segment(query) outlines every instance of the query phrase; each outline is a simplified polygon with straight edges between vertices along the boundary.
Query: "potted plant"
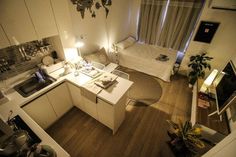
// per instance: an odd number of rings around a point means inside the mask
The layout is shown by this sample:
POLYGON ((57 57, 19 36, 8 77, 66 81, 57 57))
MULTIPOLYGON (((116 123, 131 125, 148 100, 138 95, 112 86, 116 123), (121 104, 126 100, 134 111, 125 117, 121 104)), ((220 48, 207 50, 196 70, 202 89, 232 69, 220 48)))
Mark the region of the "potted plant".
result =
POLYGON ((207 56, 206 52, 203 52, 203 53, 196 55, 190 57, 190 62, 187 66, 191 68, 191 70, 188 75, 189 79, 189 83, 190 85, 194 85, 198 78, 204 78, 205 76, 205 70, 207 67, 210 71, 211 67, 211 66, 209 62, 209 61, 213 59, 212 57, 207 56))
POLYGON ((197 148, 204 148, 205 146, 202 140, 200 139, 201 135, 201 128, 199 127, 192 127, 192 126, 191 122, 187 121, 186 121, 184 125, 181 121, 179 122, 181 123, 177 124, 170 120, 167 120, 170 126, 170 130, 168 132, 169 137, 170 135, 171 140, 169 143, 169 144, 175 153, 180 154, 184 154, 187 156, 191 156, 191 154, 196 154, 197 152, 197 148))

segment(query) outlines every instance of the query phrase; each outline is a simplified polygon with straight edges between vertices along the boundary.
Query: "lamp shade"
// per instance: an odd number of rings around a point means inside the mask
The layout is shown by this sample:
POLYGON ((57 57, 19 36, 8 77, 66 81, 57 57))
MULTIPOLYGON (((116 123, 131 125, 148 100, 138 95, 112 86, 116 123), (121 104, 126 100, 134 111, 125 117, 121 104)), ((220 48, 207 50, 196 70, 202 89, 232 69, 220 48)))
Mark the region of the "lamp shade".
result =
POLYGON ((200 91, 204 93, 206 92, 208 87, 211 86, 214 80, 218 73, 218 70, 214 69, 206 79, 201 87, 200 91))
POLYGON ((84 46, 84 43, 79 41, 80 42, 76 42, 75 46, 76 48, 80 48, 84 46))

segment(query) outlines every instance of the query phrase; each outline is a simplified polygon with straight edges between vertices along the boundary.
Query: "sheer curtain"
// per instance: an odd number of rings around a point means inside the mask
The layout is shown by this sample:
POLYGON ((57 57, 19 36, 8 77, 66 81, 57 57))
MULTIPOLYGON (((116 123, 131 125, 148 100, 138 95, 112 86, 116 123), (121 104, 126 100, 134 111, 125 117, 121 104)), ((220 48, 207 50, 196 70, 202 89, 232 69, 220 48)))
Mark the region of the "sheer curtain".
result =
POLYGON ((165 1, 157 0, 142 0, 140 12, 139 30, 138 35, 139 33, 139 40, 146 43, 174 49, 179 51, 183 51, 188 40, 191 34, 199 14, 203 5, 203 0, 169 0, 165 1), (148 10, 148 8, 155 8, 154 11, 148 10), (159 13, 157 14, 153 13, 157 10, 159 13), (152 21, 159 21, 155 22, 152 21))
POLYGON ((140 9, 138 35, 139 41, 146 43, 153 44, 157 45, 157 41, 159 41, 159 37, 160 37, 162 23, 164 15, 167 5, 168 0, 141 0, 141 7, 140 9))

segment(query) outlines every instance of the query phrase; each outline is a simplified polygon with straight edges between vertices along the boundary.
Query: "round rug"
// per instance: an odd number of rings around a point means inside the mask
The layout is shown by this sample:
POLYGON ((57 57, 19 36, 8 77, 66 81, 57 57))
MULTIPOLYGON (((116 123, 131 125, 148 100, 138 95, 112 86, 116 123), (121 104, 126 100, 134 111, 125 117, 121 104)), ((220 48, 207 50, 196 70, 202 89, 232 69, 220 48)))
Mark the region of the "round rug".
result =
POLYGON ((150 105, 156 102, 160 99, 162 94, 162 90, 161 86, 157 80, 152 76, 146 74, 133 70, 121 67, 119 70, 123 71, 129 74, 129 80, 133 81, 134 83, 131 87, 128 94, 128 97, 132 100, 136 101, 137 103, 134 104, 142 104, 141 106, 145 105, 143 104, 150 105))

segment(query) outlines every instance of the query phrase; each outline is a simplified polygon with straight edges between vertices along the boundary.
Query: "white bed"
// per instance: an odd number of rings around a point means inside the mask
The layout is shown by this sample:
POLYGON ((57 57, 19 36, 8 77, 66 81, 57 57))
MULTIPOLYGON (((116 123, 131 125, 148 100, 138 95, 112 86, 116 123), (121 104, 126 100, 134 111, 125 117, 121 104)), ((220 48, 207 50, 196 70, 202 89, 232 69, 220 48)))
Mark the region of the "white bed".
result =
POLYGON ((167 82, 170 82, 170 77, 172 73, 172 70, 176 60, 177 51, 169 49, 156 46, 138 43, 134 43, 133 45, 122 50, 118 50, 119 62, 120 65, 126 67, 145 73, 159 78, 167 82), (168 55, 169 59, 168 61, 161 61, 154 59, 156 58, 161 54, 168 55))

